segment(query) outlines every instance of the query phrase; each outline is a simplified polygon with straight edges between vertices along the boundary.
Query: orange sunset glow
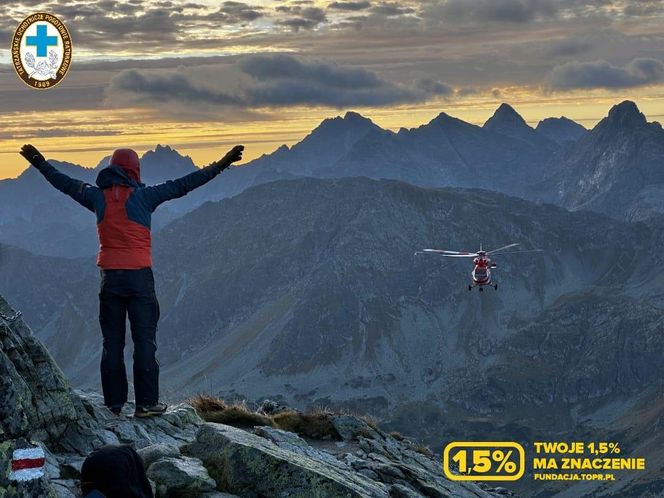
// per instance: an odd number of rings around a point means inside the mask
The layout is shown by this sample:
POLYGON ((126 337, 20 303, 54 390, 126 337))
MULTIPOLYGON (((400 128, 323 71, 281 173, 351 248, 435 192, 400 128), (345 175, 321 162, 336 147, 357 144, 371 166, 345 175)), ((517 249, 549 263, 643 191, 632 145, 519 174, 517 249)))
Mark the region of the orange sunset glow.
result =
POLYGON ((322 120, 354 109, 388 130, 423 125, 442 111, 474 124, 482 124, 502 101, 510 103, 533 127, 543 118, 564 115, 591 129, 619 100, 634 99, 650 121, 664 117, 663 6, 637 9, 632 2, 608 1, 598 7, 589 2, 515 2, 514 9, 497 10, 485 1, 442 0, 430 2, 310 2, 304 9, 301 2, 172 2, 172 9, 152 0, 131 3, 119 2, 117 12, 107 12, 95 3, 64 5, 54 2, 15 4, 6 8, 0 28, 4 41, 0 53, 0 178, 17 177, 27 166, 17 152, 23 143, 35 143, 50 158, 93 167, 116 147, 132 147, 141 153, 166 143, 202 166, 214 160, 233 143, 246 144, 245 161, 299 141, 322 120), (65 82, 49 91, 28 89, 14 74, 8 48, 13 30, 23 17, 38 10, 52 12, 66 23, 74 41, 74 62, 65 82), (329 75, 340 79, 337 86, 329 84, 329 75))

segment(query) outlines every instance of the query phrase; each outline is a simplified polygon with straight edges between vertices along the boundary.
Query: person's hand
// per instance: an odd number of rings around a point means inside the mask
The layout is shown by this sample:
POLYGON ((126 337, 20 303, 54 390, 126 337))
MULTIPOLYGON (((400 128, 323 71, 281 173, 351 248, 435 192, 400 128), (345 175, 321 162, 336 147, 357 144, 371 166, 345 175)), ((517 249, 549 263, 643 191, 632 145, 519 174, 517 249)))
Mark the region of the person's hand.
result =
POLYGON ((241 160, 244 147, 243 145, 237 145, 230 150, 219 162, 221 166, 222 170, 229 166, 233 163, 241 160))
POLYGON ((37 150, 37 148, 30 144, 24 144, 20 150, 20 154, 32 164, 32 165, 37 166, 44 162, 45 160, 44 156, 37 150))

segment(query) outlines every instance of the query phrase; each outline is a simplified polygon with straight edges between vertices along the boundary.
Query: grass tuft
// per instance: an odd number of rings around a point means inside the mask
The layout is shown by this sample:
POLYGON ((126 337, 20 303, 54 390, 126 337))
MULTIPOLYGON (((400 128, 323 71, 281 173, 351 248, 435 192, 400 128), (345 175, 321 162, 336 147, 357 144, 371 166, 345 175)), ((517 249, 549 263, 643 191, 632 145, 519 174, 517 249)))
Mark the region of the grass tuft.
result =
POLYGON ((322 409, 316 409, 308 412, 302 413, 292 410, 285 411, 275 414, 272 418, 276 426, 281 429, 299 434, 299 435, 316 439, 333 439, 340 440, 341 438, 334 426, 331 419, 332 412, 322 409))
POLYGON ((197 412, 205 421, 243 427, 252 427, 258 425, 274 426, 273 421, 268 417, 257 413, 250 410, 243 401, 242 403, 227 404, 222 400, 206 395, 200 395, 190 401, 190 402, 197 412))
POLYGON ((337 440, 341 439, 332 422, 332 412, 323 408, 318 408, 302 413, 293 410, 289 410, 270 415, 264 415, 252 411, 243 403, 228 404, 222 400, 206 395, 198 395, 189 402, 205 421, 243 427, 264 426, 269 426, 296 433, 302 436, 320 440, 333 439, 337 440))
POLYGON ((404 436, 399 432, 397 431, 393 431, 388 434, 392 437, 392 438, 399 441, 403 441, 404 440, 404 436))
POLYGON ((377 419, 373 417, 370 415, 361 415, 357 417, 362 420, 373 429, 376 431, 380 431, 377 419))
POLYGON ((430 458, 433 457, 433 453, 430 448, 425 445, 415 445, 414 450, 415 451, 425 456, 430 458))

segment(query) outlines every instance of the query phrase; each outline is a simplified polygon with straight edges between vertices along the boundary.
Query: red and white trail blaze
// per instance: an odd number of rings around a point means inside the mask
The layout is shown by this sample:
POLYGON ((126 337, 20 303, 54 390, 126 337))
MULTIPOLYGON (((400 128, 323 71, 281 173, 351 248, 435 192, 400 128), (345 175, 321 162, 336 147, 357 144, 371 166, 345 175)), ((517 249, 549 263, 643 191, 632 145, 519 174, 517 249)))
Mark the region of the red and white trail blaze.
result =
POLYGON ((17 449, 13 452, 11 464, 10 480, 19 481, 27 481, 40 478, 44 475, 45 453, 41 447, 37 446, 36 447, 17 449))

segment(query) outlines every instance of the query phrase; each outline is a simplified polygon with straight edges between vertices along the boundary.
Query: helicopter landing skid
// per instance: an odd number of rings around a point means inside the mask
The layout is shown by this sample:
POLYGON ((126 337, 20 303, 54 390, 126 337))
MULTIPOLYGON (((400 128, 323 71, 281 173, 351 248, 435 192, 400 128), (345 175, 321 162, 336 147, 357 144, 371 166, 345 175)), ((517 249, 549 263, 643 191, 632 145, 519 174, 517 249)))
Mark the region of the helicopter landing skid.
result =
POLYGON ((473 287, 477 286, 479 288, 479 292, 483 292, 485 286, 493 287, 496 292, 498 290, 498 286, 497 282, 492 284, 486 284, 482 285, 470 284, 468 286, 468 291, 472 291, 473 287))

